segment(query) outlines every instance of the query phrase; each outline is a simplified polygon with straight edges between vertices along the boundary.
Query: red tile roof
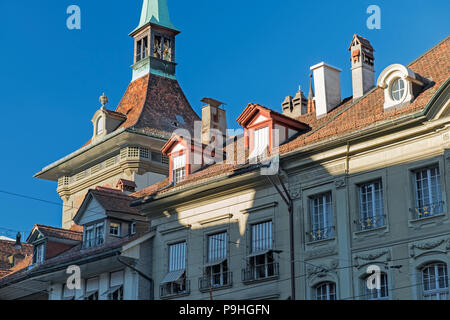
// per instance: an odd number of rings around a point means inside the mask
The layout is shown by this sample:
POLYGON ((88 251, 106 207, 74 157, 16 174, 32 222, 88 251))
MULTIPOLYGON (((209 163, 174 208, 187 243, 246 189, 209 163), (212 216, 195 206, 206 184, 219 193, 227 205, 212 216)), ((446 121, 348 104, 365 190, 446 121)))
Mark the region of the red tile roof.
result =
MULTIPOLYGON (((384 111, 383 107, 384 95, 383 89, 376 88, 360 99, 355 101, 351 98, 347 98, 337 107, 324 117, 317 119, 314 113, 298 117, 298 121, 309 125, 312 130, 299 136, 280 147, 280 155, 318 142, 328 140, 391 120, 420 111, 424 108, 433 96, 449 77, 450 73, 450 37, 448 37, 408 65, 414 72, 434 82, 433 86, 420 93, 412 103, 398 108, 384 111)), ((166 185, 162 182, 135 193, 131 196, 142 198, 174 190, 201 180, 207 180, 213 176, 218 177, 242 168, 242 165, 216 164, 189 176, 186 180, 174 186, 167 188, 167 179, 166 185)))
POLYGON ((36 224, 34 229, 33 230, 37 229, 46 237, 50 237, 54 238, 71 240, 80 242, 82 239, 83 233, 77 231, 64 229, 48 226, 36 224))
MULTIPOLYGON (((33 248, 30 244, 22 243, 22 247, 19 251, 14 247, 15 241, 0 240, 0 272, 4 274, 5 273, 9 273, 11 268, 13 267, 9 260, 10 256, 19 255, 26 257, 33 254, 33 248)), ((0 276, 1 278, 1 273, 0 276)))

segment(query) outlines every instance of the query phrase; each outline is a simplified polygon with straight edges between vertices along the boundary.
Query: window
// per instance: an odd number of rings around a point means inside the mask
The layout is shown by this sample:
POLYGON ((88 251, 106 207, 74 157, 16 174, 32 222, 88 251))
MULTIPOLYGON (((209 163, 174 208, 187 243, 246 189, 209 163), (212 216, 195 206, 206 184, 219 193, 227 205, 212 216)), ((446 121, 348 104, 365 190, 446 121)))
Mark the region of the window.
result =
POLYGON ((184 180, 186 173, 186 168, 185 170, 186 162, 186 157, 183 153, 183 155, 173 158, 173 179, 175 184, 184 180))
POLYGON ((148 55, 148 38, 146 37, 142 39, 138 41, 137 40, 136 57, 136 62, 137 62, 147 57, 148 55))
POLYGON ((200 290, 206 289, 220 287, 228 285, 231 283, 231 275, 228 271, 227 250, 228 245, 227 232, 216 234, 208 236, 208 263, 205 269, 205 276, 200 279, 200 290))
POLYGON ((254 148, 251 155, 250 154, 250 158, 261 157, 259 156, 264 156, 266 152, 269 145, 269 127, 265 127, 254 131, 254 148))
POLYGON ((120 300, 124 300, 123 297, 123 286, 119 286, 121 287, 117 288, 108 295, 108 300, 113 300, 117 301, 120 300))
POLYGON ((389 299, 388 277, 386 273, 381 273, 380 284, 380 289, 369 289, 367 285, 367 278, 363 280, 363 285, 365 294, 365 298, 368 300, 384 300, 389 299))
POLYGON ((118 237, 120 236, 120 224, 118 223, 112 223, 111 221, 110 226, 110 235, 118 237))
POLYGON ((270 278, 273 277, 278 276, 278 264, 275 262, 273 248, 273 234, 272 229, 273 225, 271 220, 267 222, 255 224, 251 226, 251 253, 248 259, 248 267, 244 271, 244 281, 252 281, 270 278))
POLYGON ((134 221, 131 223, 130 230, 131 228, 130 233, 131 235, 135 235, 136 233, 136 221, 134 221))
POLYGON ((185 273, 186 269, 186 242, 183 242, 175 244, 169 246, 169 272, 163 280, 160 287, 161 293, 161 297, 175 296, 188 293, 187 282, 185 273))
POLYGON ((99 117, 96 124, 96 134, 99 135, 102 133, 103 133, 104 128, 104 124, 103 117, 99 117))
POLYGON ((380 181, 370 183, 364 184, 359 187, 360 199, 360 226, 361 230, 367 230, 384 226, 385 225, 383 197, 382 182, 380 181))
POLYGON ((101 245, 104 243, 104 223, 102 223, 92 226, 88 226, 86 229, 84 239, 84 247, 86 248, 90 248, 101 245))
POLYGON ((416 218, 419 219, 443 213, 443 206, 441 190, 439 167, 435 166, 435 167, 426 168, 415 171, 415 180, 416 202, 416 218))
POLYGON ((330 282, 326 282, 326 283, 319 284, 319 285, 315 287, 315 299, 318 300, 336 300, 336 287, 334 283, 330 282))
POLYGON ((110 274, 109 289, 101 295, 106 296, 108 300, 124 300, 124 290, 123 286, 124 280, 124 272, 122 271, 117 271, 119 272, 112 273, 110 274))
POLYGON ((99 300, 99 278, 91 278, 93 279, 88 279, 85 284, 85 293, 82 299, 85 300, 99 300))
POLYGON ((392 82, 390 91, 392 99, 395 101, 401 101, 405 93, 405 81, 399 77, 392 82))
POLYGON ((332 211, 332 197, 331 193, 326 193, 321 195, 315 196, 310 199, 311 207, 311 220, 312 228, 311 237, 312 241, 316 241, 321 240, 328 239, 334 236, 333 212, 332 211))
POLYGON ((448 280, 447 265, 444 263, 435 263, 425 266, 422 271, 423 296, 425 300, 446 300, 448 296, 448 280))
POLYGON ((35 252, 34 263, 39 264, 43 263, 45 259, 45 243, 41 243, 43 244, 36 245, 35 248, 35 252))

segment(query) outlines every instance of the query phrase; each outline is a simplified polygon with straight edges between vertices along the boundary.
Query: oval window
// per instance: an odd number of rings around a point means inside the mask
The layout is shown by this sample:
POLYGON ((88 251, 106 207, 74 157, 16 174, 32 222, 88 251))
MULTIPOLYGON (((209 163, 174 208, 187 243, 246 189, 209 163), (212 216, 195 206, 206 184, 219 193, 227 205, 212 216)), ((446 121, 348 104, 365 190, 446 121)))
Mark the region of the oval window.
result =
POLYGON ((391 95, 391 97, 394 101, 398 102, 402 100, 405 94, 406 89, 404 80, 400 78, 397 78, 392 82, 390 91, 391 95))

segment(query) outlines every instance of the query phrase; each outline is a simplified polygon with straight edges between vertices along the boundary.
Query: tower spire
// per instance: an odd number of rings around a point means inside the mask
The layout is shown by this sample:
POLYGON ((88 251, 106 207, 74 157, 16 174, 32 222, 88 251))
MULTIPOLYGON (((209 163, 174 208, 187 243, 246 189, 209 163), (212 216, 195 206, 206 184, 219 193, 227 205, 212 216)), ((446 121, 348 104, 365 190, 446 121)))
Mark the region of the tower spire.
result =
POLYGON ((135 30, 135 31, 150 23, 164 27, 172 30, 179 31, 173 24, 170 19, 169 11, 168 7, 167 0, 143 0, 142 10, 139 25, 135 30))

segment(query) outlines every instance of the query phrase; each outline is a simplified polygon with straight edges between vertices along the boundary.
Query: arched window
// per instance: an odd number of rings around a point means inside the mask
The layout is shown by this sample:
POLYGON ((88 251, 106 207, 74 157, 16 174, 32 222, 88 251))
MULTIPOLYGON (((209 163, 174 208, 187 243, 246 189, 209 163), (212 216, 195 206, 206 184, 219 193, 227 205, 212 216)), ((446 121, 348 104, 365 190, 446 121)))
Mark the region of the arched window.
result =
POLYGON ((102 133, 103 133, 104 127, 103 117, 99 117, 96 124, 96 134, 98 135, 102 133))
POLYGON ((363 286, 365 295, 365 299, 370 300, 384 300, 389 299, 389 295, 388 278, 387 274, 381 272, 380 277, 380 288, 371 289, 370 290, 367 282, 369 278, 365 278, 363 281, 363 286))
POLYGON ((423 296, 424 300, 446 300, 448 296, 449 291, 448 286, 448 279, 447 264, 443 263, 431 263, 422 268, 422 274, 423 296))
POLYGON ((336 287, 335 283, 331 282, 326 282, 319 284, 315 287, 314 292, 315 290, 315 300, 336 300, 336 287))
POLYGON ((396 79, 391 82, 390 87, 390 93, 393 100, 398 102, 402 100, 405 94, 406 88, 405 82, 403 79, 399 78, 396 79))

